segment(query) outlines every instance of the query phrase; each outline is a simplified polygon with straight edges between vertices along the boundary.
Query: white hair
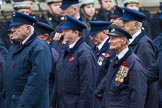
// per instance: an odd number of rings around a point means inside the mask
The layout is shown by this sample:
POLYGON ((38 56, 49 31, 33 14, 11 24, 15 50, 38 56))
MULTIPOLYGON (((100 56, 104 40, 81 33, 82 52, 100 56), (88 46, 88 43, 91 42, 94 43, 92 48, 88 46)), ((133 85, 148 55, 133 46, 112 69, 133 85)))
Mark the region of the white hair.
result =
POLYGON ((31 35, 34 33, 34 27, 30 25, 27 26, 30 26, 31 30, 30 36, 31 35))
POLYGON ((74 4, 69 7, 74 7, 78 8, 78 12, 80 9, 80 5, 78 4, 74 4))
POLYGON ((138 25, 141 29, 142 27, 142 22, 138 22, 138 25))

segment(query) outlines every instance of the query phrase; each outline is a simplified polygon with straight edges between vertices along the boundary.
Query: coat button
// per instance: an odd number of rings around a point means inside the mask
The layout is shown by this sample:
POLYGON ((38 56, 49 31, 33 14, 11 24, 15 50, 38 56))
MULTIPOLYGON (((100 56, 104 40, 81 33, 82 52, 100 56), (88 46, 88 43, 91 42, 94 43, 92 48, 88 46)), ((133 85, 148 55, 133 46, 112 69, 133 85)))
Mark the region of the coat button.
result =
POLYGON ((15 98, 15 95, 12 95, 12 98, 15 98))

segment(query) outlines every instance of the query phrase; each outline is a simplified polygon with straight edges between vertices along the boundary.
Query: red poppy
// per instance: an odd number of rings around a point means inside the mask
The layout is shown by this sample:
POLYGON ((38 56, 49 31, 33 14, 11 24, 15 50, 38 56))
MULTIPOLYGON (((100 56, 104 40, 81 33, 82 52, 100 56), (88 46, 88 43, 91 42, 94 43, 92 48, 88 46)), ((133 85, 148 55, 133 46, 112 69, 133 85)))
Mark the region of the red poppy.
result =
POLYGON ((106 58, 110 56, 108 53, 102 53, 102 55, 106 58))
POLYGON ((70 56, 69 59, 70 62, 74 60, 75 58, 72 56, 70 56))
POLYGON ((127 64, 126 60, 125 62, 124 60, 122 63, 123 66, 126 66, 127 64))

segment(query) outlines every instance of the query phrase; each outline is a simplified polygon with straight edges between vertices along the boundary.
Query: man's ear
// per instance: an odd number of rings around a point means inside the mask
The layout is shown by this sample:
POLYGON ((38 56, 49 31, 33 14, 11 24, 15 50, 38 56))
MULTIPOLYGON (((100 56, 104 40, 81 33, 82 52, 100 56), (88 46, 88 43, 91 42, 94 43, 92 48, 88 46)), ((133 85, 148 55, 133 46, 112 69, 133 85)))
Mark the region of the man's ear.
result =
POLYGON ((72 31, 76 34, 79 34, 79 31, 76 30, 72 31))
POLYGON ((47 39, 49 38, 49 34, 47 33, 44 34, 46 40, 47 39))
POLYGON ((125 37, 124 36, 121 40, 121 42, 125 44, 127 42, 127 38, 125 37))
POLYGON ((104 32, 103 30, 104 34, 108 34, 109 32, 109 30, 104 30, 104 32))

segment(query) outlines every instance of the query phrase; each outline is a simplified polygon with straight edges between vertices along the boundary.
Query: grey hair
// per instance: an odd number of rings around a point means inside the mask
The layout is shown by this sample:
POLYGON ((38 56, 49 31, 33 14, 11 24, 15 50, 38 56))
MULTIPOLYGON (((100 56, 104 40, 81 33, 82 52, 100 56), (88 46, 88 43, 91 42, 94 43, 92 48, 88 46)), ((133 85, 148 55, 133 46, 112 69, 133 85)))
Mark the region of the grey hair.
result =
POLYGON ((31 30, 30 36, 31 35, 34 33, 34 27, 30 25, 27 26, 30 26, 31 30))
POLYGON ((80 10, 80 5, 78 4, 74 4, 70 6, 73 7, 77 7, 79 12, 80 10))
POLYGON ((138 22, 138 27, 142 28, 142 22, 138 22))

